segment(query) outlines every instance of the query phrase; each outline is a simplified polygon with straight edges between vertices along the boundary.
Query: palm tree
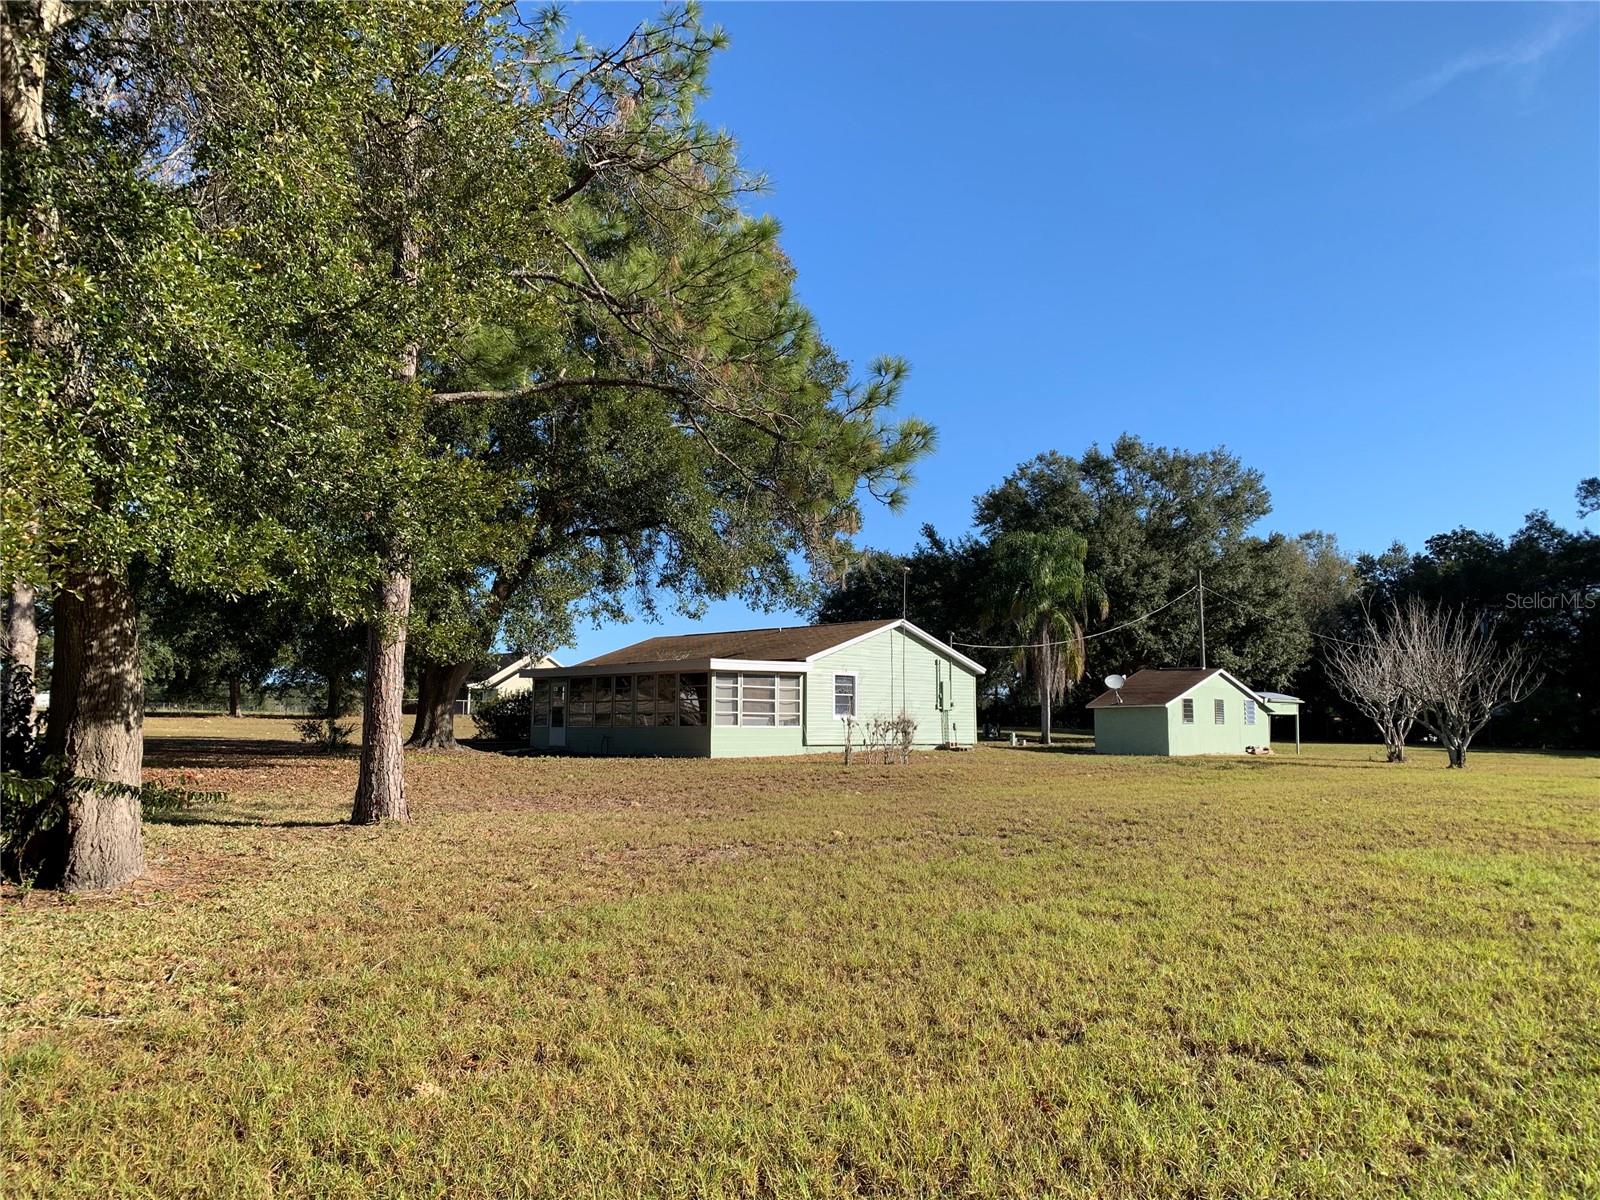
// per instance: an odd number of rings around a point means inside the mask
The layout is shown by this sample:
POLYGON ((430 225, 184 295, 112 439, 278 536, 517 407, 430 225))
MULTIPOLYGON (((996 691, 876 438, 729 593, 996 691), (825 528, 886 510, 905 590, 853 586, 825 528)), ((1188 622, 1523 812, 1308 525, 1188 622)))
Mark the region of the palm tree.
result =
POLYGON ((1002 626, 1015 631, 1026 644, 1017 652, 1022 678, 1032 677, 1039 691, 1042 742, 1051 744, 1051 705, 1066 697, 1072 684, 1082 678, 1085 668, 1085 627, 1091 612, 1103 621, 1109 606, 1102 586, 1085 570, 1086 538, 1068 529, 1039 532, 1017 532, 1000 535, 993 543, 998 603, 994 616, 1002 626))

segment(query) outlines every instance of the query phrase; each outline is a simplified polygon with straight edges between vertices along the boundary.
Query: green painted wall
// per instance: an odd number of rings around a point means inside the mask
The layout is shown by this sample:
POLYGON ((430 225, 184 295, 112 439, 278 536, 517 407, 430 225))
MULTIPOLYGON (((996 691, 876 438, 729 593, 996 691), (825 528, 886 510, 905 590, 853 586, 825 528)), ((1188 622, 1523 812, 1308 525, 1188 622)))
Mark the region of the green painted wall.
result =
POLYGON ((1159 707, 1125 706, 1094 709, 1095 749, 1097 753, 1128 755, 1166 755, 1168 751, 1168 726, 1166 709, 1159 707))
MULTIPOLYGON (((710 754, 711 738, 708 727, 657 727, 567 728, 565 752, 577 754, 631 756, 706 756, 710 754)), ((549 728, 536 727, 531 730, 531 745, 536 749, 550 749, 549 728)))
POLYGON ((710 752, 711 757, 754 757, 802 754, 807 752, 803 727, 713 726, 711 731, 710 752))
POLYGON ((952 741, 973 745, 976 735, 976 676, 970 670, 900 629, 886 629, 856 644, 813 661, 804 697, 807 745, 819 750, 843 747, 844 725, 834 714, 834 674, 855 672, 857 678, 857 721, 907 712, 917 721, 916 745, 927 749, 952 741), (944 706, 939 705, 939 682, 944 683, 944 706))
POLYGON ((1193 725, 1183 724, 1181 699, 1167 706, 1169 753, 1175 755, 1220 754, 1243 754, 1247 745, 1263 746, 1270 743, 1267 717, 1258 704, 1255 726, 1244 725, 1244 705, 1246 696, 1220 676, 1214 676, 1195 688, 1187 697, 1195 701, 1195 720, 1193 725), (1224 706, 1224 724, 1218 725, 1214 718, 1214 701, 1221 699, 1224 706))

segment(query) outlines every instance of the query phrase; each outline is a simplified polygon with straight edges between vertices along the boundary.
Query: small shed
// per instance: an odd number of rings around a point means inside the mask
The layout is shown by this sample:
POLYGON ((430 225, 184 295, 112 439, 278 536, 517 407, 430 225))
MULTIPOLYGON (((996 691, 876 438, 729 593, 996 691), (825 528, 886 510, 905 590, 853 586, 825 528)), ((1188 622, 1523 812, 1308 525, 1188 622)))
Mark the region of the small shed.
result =
POLYGON ((655 637, 569 667, 542 666, 525 670, 532 687, 530 744, 536 749, 586 754, 722 757, 818 753, 842 748, 848 733, 860 747, 865 726, 877 717, 908 715, 916 722, 915 747, 973 746, 977 733, 976 680, 983 667, 904 619, 655 637))
POLYGON ((1121 689, 1107 690, 1087 705, 1094 715, 1096 753, 1172 756, 1239 753, 1270 746, 1270 706, 1253 690, 1224 669, 1144 669, 1129 677, 1121 689))

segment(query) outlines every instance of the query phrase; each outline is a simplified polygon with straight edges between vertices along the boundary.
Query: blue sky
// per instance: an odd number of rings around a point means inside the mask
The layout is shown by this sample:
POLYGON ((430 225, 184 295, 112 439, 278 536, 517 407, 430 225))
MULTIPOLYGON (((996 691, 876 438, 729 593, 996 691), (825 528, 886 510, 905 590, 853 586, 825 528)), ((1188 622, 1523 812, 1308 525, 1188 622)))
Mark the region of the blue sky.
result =
MULTIPOLYGON (((1224 444, 1265 475, 1275 509, 1256 532, 1327 529, 1354 553, 1462 525, 1508 534, 1537 506, 1571 525, 1576 480, 1600 470, 1600 32, 1593 5, 1136 5, 710 4, 705 11, 733 40, 712 70, 707 116, 737 136, 745 162, 771 178, 758 206, 780 218, 801 291, 831 342, 856 364, 893 352, 912 364, 903 407, 934 422, 941 437, 902 514, 869 511, 861 543, 903 550, 926 521, 953 535, 970 527, 972 498, 1034 453, 1107 444, 1126 429, 1156 443, 1194 449, 1224 444)), ((662 624, 585 629, 566 661, 696 624, 670 614, 662 624)), ((616 39, 653 6, 578 4, 570 23, 597 41, 616 39)), ((703 624, 730 629, 792 620, 720 603, 703 624)))

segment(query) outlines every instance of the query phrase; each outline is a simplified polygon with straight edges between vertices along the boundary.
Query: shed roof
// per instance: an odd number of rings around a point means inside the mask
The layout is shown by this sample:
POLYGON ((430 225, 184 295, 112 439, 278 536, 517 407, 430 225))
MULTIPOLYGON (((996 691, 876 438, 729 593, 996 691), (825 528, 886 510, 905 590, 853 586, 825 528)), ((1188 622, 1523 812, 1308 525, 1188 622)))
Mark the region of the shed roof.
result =
POLYGON ((801 661, 851 640, 896 624, 895 620, 886 619, 793 627, 776 627, 750 630, 654 637, 576 664, 580 667, 718 659, 741 659, 763 661, 801 661))
POLYGON ((1176 700, 1211 678, 1220 676, 1252 699, 1259 699, 1258 695, 1222 668, 1205 669, 1146 669, 1129 676, 1119 694, 1109 688, 1089 703, 1087 708, 1144 707, 1162 707, 1176 700))

